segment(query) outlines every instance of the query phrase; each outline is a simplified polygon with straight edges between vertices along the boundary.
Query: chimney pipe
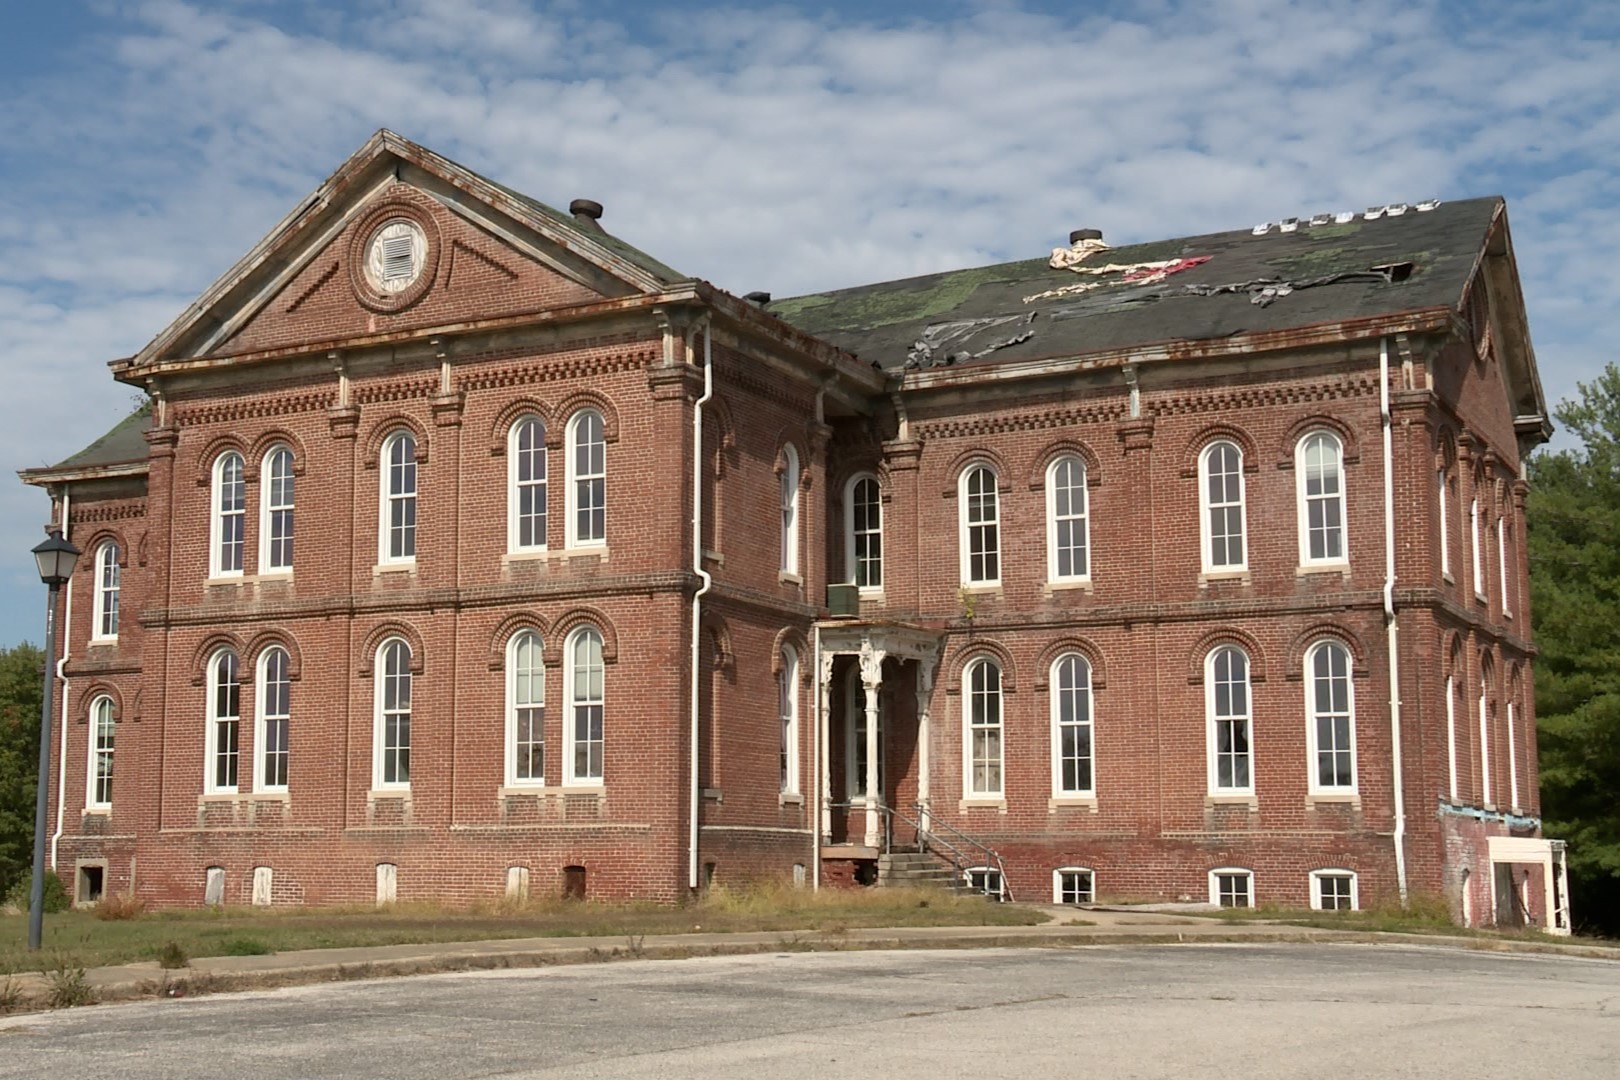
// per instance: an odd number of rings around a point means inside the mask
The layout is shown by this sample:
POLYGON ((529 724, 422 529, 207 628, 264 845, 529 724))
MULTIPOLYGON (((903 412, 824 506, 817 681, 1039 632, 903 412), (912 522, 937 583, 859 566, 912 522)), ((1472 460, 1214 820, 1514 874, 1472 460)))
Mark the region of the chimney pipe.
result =
POLYGON ((1078 243, 1085 240, 1101 240, 1103 236, 1102 231, 1094 228, 1084 228, 1071 231, 1069 235, 1069 241, 1071 245, 1078 243))
POLYGON ((604 232, 599 222, 604 210, 602 204, 593 200, 581 198, 577 198, 570 203, 569 212, 574 218, 577 224, 586 229, 598 232, 604 232))
POLYGON ((744 299, 763 308, 769 304, 771 300, 771 293, 766 291, 754 291, 745 294, 744 299))

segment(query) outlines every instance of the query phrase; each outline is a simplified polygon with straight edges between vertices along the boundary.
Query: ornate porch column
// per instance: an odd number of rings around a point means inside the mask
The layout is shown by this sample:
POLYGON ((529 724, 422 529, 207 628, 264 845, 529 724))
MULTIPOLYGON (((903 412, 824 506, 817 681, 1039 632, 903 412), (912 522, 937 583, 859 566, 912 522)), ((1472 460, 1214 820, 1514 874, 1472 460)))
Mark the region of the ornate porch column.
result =
POLYGON ((931 658, 924 657, 916 660, 916 706, 918 725, 917 735, 919 823, 924 830, 929 829, 930 791, 931 705, 934 674, 931 658))
POLYGON ((882 665, 886 652, 873 648, 869 639, 863 642, 859 658, 864 695, 866 756, 863 780, 866 808, 865 846, 872 848, 878 845, 880 830, 878 806, 882 794, 878 789, 877 765, 878 761, 878 726, 879 692, 882 680, 882 665))
POLYGON ((818 683, 819 707, 819 719, 817 735, 819 749, 818 756, 820 803, 820 825, 823 844, 830 844, 832 839, 831 820, 832 795, 830 757, 830 685, 836 653, 824 650, 821 656, 818 683))

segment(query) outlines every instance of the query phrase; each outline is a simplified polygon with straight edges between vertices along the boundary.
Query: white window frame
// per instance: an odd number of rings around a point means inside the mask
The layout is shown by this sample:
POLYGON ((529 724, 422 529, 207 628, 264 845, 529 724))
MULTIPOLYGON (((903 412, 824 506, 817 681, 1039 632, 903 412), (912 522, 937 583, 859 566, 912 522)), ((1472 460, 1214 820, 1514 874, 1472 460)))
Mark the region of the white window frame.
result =
POLYGON ((1341 868, 1323 868, 1310 872, 1310 905, 1313 910, 1345 910, 1356 911, 1360 910, 1358 876, 1356 872, 1341 868), (1350 905, 1349 909, 1325 908, 1322 888, 1323 880, 1328 878, 1347 878, 1349 883, 1349 899, 1350 905))
POLYGON ((1309 567, 1343 566, 1348 564, 1347 505, 1343 443, 1332 431, 1317 429, 1306 433, 1296 445, 1295 460, 1297 512, 1300 564, 1309 567), (1309 452, 1311 445, 1319 439, 1332 450, 1332 475, 1337 490, 1313 495, 1309 490, 1310 477, 1309 452), (1323 557, 1313 557, 1311 548, 1312 528, 1309 510, 1314 502, 1337 507, 1338 524, 1331 528, 1323 526, 1324 552, 1323 557), (1339 548, 1339 555, 1326 554, 1335 535, 1339 548))
POLYGON ((1503 617, 1509 619, 1513 618, 1512 607, 1509 597, 1509 578, 1507 552, 1508 543, 1507 538, 1508 520, 1505 515, 1498 518, 1496 527, 1499 569, 1500 606, 1503 617))
POLYGON ((93 699, 90 705, 87 743, 88 751, 86 808, 92 810, 110 810, 112 806, 112 786, 114 774, 116 743, 116 723, 113 700, 110 696, 103 694, 93 699), (98 789, 103 778, 106 786, 105 799, 98 789), (105 760, 105 771, 100 767, 105 760))
POLYGON ((259 574, 264 575, 292 575, 296 521, 296 484, 292 449, 283 442, 270 447, 263 456, 260 469, 258 556, 259 574), (285 561, 278 561, 276 547, 276 522, 278 514, 286 514, 287 528, 285 538, 288 554, 285 561), (280 466, 284 462, 285 499, 278 499, 277 483, 280 466))
POLYGON ((964 586, 975 588, 998 587, 1001 582, 1001 565, 999 485, 1000 478, 996 468, 987 462, 975 461, 964 468, 958 479, 959 520, 958 524, 960 579, 964 586), (989 517, 974 521, 975 508, 969 492, 974 480, 982 471, 989 481, 989 517), (973 576, 973 562, 976 538, 985 540, 980 556, 984 563, 994 562, 994 573, 979 577, 973 576))
POLYGON ((981 865, 964 868, 962 872, 964 885, 971 890, 980 891, 986 896, 993 895, 999 899, 1005 899, 1007 892, 1007 885, 1005 876, 999 867, 981 865), (997 888, 993 894, 988 889, 980 890, 974 885, 973 880, 974 875, 983 875, 987 888, 993 875, 997 888))
POLYGON ((256 663, 253 772, 253 790, 267 792, 286 792, 290 777, 290 702, 291 694, 290 671, 290 656, 284 648, 278 645, 263 649, 256 663), (272 720, 286 724, 287 749, 283 751, 288 755, 287 773, 289 778, 274 783, 269 780, 268 755, 270 750, 269 727, 272 720), (272 701, 272 684, 286 683, 286 702, 272 701), (276 681, 271 679, 271 664, 279 656, 282 666, 282 678, 276 681))
POLYGON ((378 561, 380 565, 413 566, 416 561, 416 538, 420 523, 420 507, 419 498, 420 480, 416 437, 410 430, 403 429, 391 433, 383 442, 379 456, 379 514, 378 561), (409 553, 394 554, 394 530, 391 511, 396 503, 409 508, 410 525, 400 525, 401 548, 405 548, 404 537, 409 536, 409 553), (392 459, 395 447, 408 444, 409 451, 399 465, 400 473, 398 487, 392 459), (404 479, 409 478, 408 490, 404 479))
POLYGON ((1235 573, 1247 571, 1247 543, 1246 480, 1244 474, 1244 455, 1242 447, 1232 439, 1220 438, 1212 441, 1201 450, 1198 461, 1199 509, 1202 570, 1207 574, 1235 573), (1235 562, 1216 563, 1214 559, 1214 538, 1211 517, 1216 509, 1226 510, 1233 507, 1238 510, 1240 558, 1235 562), (1210 499, 1210 472, 1211 460, 1215 452, 1222 447, 1230 448, 1236 459, 1237 498, 1216 503, 1210 499))
POLYGON ((846 483, 844 495, 845 517, 845 559, 846 573, 849 583, 855 584, 863 595, 881 595, 883 588, 883 530, 882 487, 875 474, 867 472, 854 475, 846 483), (858 492, 864 483, 870 483, 875 496, 869 507, 870 512, 865 529, 858 529, 856 519, 858 492), (876 578, 875 583, 862 583, 860 550, 862 537, 869 537, 877 552, 865 560, 864 564, 875 567, 875 574, 867 576, 876 578))
POLYGON ((414 720, 414 696, 413 649, 405 639, 395 636, 386 639, 377 646, 373 667, 374 689, 373 767, 372 790, 388 792, 405 792, 411 789, 411 730, 414 720), (406 735, 393 746, 389 746, 387 729, 389 718, 403 718, 406 735), (390 672, 390 657, 396 647, 402 662, 400 671, 390 672), (395 779, 387 779, 389 754, 395 755, 395 779), (403 695, 389 693, 392 689, 403 689, 403 695))
POLYGON ((209 794, 236 794, 240 790, 241 710, 241 658, 231 649, 219 649, 208 660, 206 687, 207 693, 206 716, 204 791, 209 794), (224 685, 221 670, 227 657, 235 663, 235 715, 230 715, 221 708, 220 694, 224 685), (231 759, 232 783, 222 782, 220 770, 223 762, 231 759), (234 746, 228 749, 221 737, 228 733, 234 736, 234 746))
POLYGON ((1473 568, 1473 586, 1476 599, 1486 600, 1482 539, 1482 514, 1477 495, 1470 503, 1473 568))
POLYGON ((1514 700, 1510 697, 1506 703, 1506 722, 1507 752, 1509 771, 1510 799, 1510 809, 1516 813, 1520 808, 1516 746, 1516 713, 1514 700))
POLYGON ((549 476, 544 419, 535 414, 526 412, 513 422, 508 433, 507 460, 507 549, 509 553, 546 551, 547 547, 549 476), (525 490, 538 490, 537 512, 526 516, 523 512, 522 497, 525 490), (535 518, 537 540, 526 544, 521 541, 525 516, 535 518), (534 432, 534 443, 527 452, 522 448, 523 434, 531 424, 534 432), (526 453, 536 467, 527 480, 521 477, 526 453))
POLYGON ((1255 873, 1249 868, 1228 866, 1209 870, 1208 879, 1210 903, 1218 907, 1244 908, 1252 910, 1256 907, 1255 873), (1245 895, 1246 903, 1242 905, 1226 905, 1221 903, 1221 894, 1220 879, 1224 876, 1237 876, 1243 878, 1247 887, 1245 895))
MULTIPOLYGON (((1330 637, 1315 642, 1305 653, 1303 670, 1308 750, 1308 781, 1310 793, 1319 795, 1354 794, 1359 790, 1359 764, 1356 749, 1356 721, 1353 658, 1349 650, 1342 642, 1330 637), (1319 723, 1323 718, 1339 716, 1339 711, 1330 709, 1325 715, 1318 707, 1320 701, 1317 690, 1318 674, 1315 669, 1317 655, 1329 649, 1338 651, 1344 662, 1343 678, 1346 694, 1344 715, 1347 723, 1348 752, 1349 756, 1350 782, 1346 784, 1322 784, 1319 756, 1323 749, 1320 743, 1319 723)), ((1337 677, 1330 673, 1329 678, 1337 677)))
POLYGON ((1088 867, 1066 866, 1053 869, 1053 903, 1059 905, 1090 903, 1096 903, 1096 872, 1088 867), (1063 899, 1064 890, 1063 885, 1063 877, 1068 874, 1085 874, 1090 881, 1089 898, 1085 900, 1067 901, 1063 899))
POLYGON ((1092 671, 1089 660, 1080 652, 1068 651, 1055 658, 1049 669, 1048 690, 1049 699, 1052 794, 1054 798, 1094 797, 1096 789, 1096 757, 1092 671), (1084 732, 1088 751, 1083 755, 1087 768, 1088 784, 1070 787, 1064 783, 1064 765, 1068 759, 1064 752, 1064 730, 1068 726, 1084 732), (1073 662, 1081 678, 1071 692, 1079 696, 1084 710, 1076 710, 1076 719, 1068 723, 1063 720, 1064 666, 1073 662))
POLYGON ((800 490, 801 468, 798 452, 790 442, 782 448, 783 465, 779 479, 779 545, 780 551, 779 568, 781 575, 798 576, 800 564, 800 490))
POLYGON ((577 411, 568 421, 565 440, 566 514, 565 546, 570 548, 606 547, 607 493, 606 424, 601 413, 591 407, 577 411), (592 485, 602 502, 602 518, 601 535, 583 535, 579 528, 579 488, 582 483, 592 485), (599 471, 583 471, 581 465, 581 448, 600 446, 601 466, 599 471), (590 431, 581 432, 581 428, 591 420, 595 421, 599 439, 589 440, 590 431), (582 443, 582 437, 590 441, 582 443))
POLYGON ((1000 664, 990 657, 980 656, 970 661, 963 670, 961 696, 963 712, 963 793, 966 800, 999 800, 1005 798, 1006 770, 1004 679, 1000 664), (992 732, 996 742, 996 755, 979 755, 975 748, 976 738, 983 733, 988 737, 992 732), (977 782, 978 767, 982 763, 988 769, 994 766, 996 782, 992 787, 988 782, 981 788, 977 782), (974 684, 975 676, 982 671, 993 671, 995 675, 994 687, 977 688, 974 684), (981 703, 986 714, 992 701, 995 713, 993 721, 981 719, 981 703))
POLYGON ((602 655, 604 638, 594 626, 580 626, 570 633, 564 646, 564 695, 566 710, 564 717, 563 746, 565 783, 571 786, 601 787, 605 781, 605 743, 606 721, 605 698, 605 662, 602 655), (600 744, 596 770, 592 773, 588 760, 586 772, 582 774, 576 767, 577 727, 578 713, 581 708, 597 708, 601 710, 600 737, 589 741, 600 744), (595 640, 596 658, 593 665, 586 657, 587 683, 581 688, 579 649, 588 638, 595 640), (593 677, 600 684, 594 688, 590 684, 593 677))
POLYGON ((543 637, 533 628, 522 628, 511 635, 506 644, 505 713, 505 783, 508 788, 537 787, 545 786, 546 671, 543 656, 543 637), (541 760, 539 776, 519 776, 519 765, 521 748, 519 714, 524 709, 539 709, 539 738, 529 742, 538 744, 541 760), (536 666, 526 677, 521 663, 523 647, 531 642, 536 666))
POLYGON ((797 650, 789 643, 782 647, 777 681, 780 740, 779 757, 780 794, 798 794, 800 790, 799 763, 799 730, 798 657, 797 650))
POLYGON ((1449 483, 1448 470, 1442 466, 1437 472, 1438 492, 1440 567, 1443 576, 1449 578, 1452 574, 1449 539, 1449 483))
POLYGON ((213 463, 210 497, 210 539, 209 578, 242 577, 245 561, 245 463, 241 454, 232 450, 220 454, 213 463), (234 544, 234 558, 226 559, 226 519, 234 520, 239 535, 234 544), (235 505, 227 506, 227 464, 235 465, 235 480, 230 485, 235 505))
POLYGON ((1491 777, 1489 747, 1488 682, 1482 670, 1478 703, 1478 717, 1480 740, 1480 755, 1482 784, 1481 791, 1482 804, 1492 804, 1491 777))
POLYGON ((1459 801, 1459 783, 1457 753, 1456 700, 1457 692, 1457 679, 1455 673, 1447 676, 1445 684, 1446 698, 1446 727, 1447 733, 1449 796, 1454 804, 1459 801))
POLYGON ((1048 582, 1053 583, 1084 583, 1091 581, 1091 546, 1090 542, 1088 472, 1084 460, 1076 454, 1063 454, 1051 460, 1045 471, 1045 521, 1048 582), (1060 531, 1062 523, 1076 523, 1079 543, 1070 545, 1082 567, 1064 574, 1061 569, 1060 531), (1059 506, 1059 473, 1066 466, 1074 469, 1074 482, 1067 486, 1072 494, 1067 513, 1061 513, 1059 506))
POLYGON ((92 642, 110 643, 118 640, 119 607, 121 584, 120 550, 117 541, 109 539, 102 542, 97 548, 94 566, 95 582, 93 593, 92 642))
POLYGON ((1210 649, 1206 655, 1204 675, 1206 718, 1206 747, 1208 790, 1212 796, 1254 795, 1255 763, 1253 719, 1254 715, 1252 661, 1244 649, 1232 644, 1222 644, 1210 649), (1218 724, 1225 721, 1241 721, 1246 737, 1247 783, 1242 785, 1222 786, 1219 782, 1218 724), (1227 650, 1242 658, 1245 707, 1241 712, 1234 710, 1228 717, 1217 714, 1216 657, 1227 650))

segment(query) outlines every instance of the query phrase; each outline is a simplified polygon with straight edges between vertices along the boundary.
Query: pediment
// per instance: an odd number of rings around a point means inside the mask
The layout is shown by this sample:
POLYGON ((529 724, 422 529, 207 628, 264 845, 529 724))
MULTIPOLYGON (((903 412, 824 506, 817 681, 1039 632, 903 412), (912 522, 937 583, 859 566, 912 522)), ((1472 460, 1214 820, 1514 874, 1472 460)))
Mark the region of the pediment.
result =
POLYGON ((657 293, 680 276, 600 231, 491 182, 389 132, 380 132, 130 363, 130 370, 171 360, 226 357, 338 343, 356 337, 426 329, 657 293))

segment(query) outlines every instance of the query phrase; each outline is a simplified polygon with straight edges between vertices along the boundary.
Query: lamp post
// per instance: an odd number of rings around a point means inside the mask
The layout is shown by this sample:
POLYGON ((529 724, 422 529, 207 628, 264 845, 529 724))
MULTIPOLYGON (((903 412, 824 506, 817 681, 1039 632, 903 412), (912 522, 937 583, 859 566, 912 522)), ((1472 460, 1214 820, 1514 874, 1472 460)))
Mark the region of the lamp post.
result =
POLYGON ((46 833, 48 828, 49 776, 52 736, 52 708, 56 660, 56 617, 60 587, 69 580, 80 551, 63 537, 60 530, 53 529, 47 539, 33 549, 40 577, 49 590, 46 620, 44 685, 42 706, 39 766, 36 788, 36 811, 29 916, 29 950, 38 950, 42 943, 46 833))

